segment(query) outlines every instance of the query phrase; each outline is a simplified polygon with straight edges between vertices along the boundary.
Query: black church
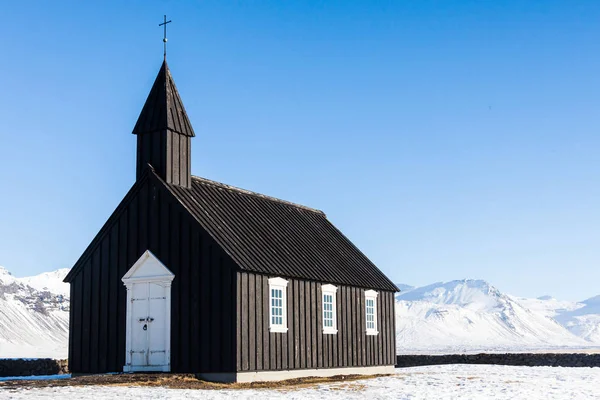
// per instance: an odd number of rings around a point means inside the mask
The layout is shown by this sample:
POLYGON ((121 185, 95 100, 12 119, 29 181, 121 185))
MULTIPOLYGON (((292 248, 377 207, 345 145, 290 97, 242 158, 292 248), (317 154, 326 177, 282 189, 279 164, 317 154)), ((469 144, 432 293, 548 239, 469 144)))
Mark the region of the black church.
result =
POLYGON ((397 287, 318 210, 191 175, 191 140, 195 135, 165 60, 132 132, 137 136, 137 178, 134 184, 65 278, 71 289, 69 352, 69 368, 75 374, 146 371, 189 372, 208 380, 235 381, 275 380, 306 376, 390 373, 395 363, 395 340, 394 297, 397 287))

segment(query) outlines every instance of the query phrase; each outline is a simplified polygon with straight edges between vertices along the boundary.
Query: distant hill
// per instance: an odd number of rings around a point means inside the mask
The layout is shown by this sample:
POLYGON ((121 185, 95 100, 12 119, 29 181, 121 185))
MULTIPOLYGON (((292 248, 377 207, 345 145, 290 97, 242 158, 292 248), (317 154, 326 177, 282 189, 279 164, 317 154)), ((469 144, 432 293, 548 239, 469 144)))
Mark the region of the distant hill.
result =
POLYGON ((38 358, 43 357, 66 358, 68 346, 68 331, 69 309, 68 284, 66 289, 62 281, 69 269, 65 269, 26 278, 15 278, 4 268, 0 266, 0 358, 38 358))
POLYGON ((409 285, 401 283, 396 283, 395 285, 399 288, 402 294, 406 293, 406 292, 410 291, 416 287, 409 285))
MULTIPOLYGON (((448 282, 441 282, 413 289, 397 296, 396 311, 397 348, 399 353, 424 352, 448 352, 541 349, 600 346, 600 340, 596 340, 592 327, 594 318, 586 316, 590 324, 585 335, 558 322, 554 317, 556 309, 561 307, 571 311, 578 307, 570 302, 559 302, 553 299, 544 300, 516 298, 502 293, 486 281, 466 279, 448 282)), ((589 311, 595 311, 593 305, 591 301, 589 311)), ((567 314, 572 318, 576 318, 575 314, 567 314)))
POLYGON ((596 296, 578 303, 582 306, 572 310, 560 310, 555 317, 557 321, 558 321, 573 333, 591 342, 600 343, 600 296, 596 296))

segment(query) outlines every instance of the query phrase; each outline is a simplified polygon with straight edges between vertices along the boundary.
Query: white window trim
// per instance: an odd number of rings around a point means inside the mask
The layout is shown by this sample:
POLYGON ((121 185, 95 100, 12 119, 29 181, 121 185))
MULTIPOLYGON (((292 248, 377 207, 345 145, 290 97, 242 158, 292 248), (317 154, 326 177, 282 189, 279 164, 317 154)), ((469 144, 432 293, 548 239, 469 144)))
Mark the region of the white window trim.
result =
POLYGON ((287 322, 287 289, 288 281, 279 277, 274 278, 270 278, 268 281, 269 285, 269 328, 270 332, 277 333, 285 333, 288 331, 287 322), (272 304, 272 289, 282 289, 282 325, 273 325, 272 304))
POLYGON ((338 330, 337 327, 337 297, 336 293, 338 288, 332 284, 321 285, 322 297, 322 305, 321 310, 322 316, 323 334, 337 334, 338 330), (333 327, 325 327, 324 302, 324 295, 332 295, 332 311, 333 327))
POLYGON ((378 330, 377 309, 377 302, 378 292, 371 290, 366 290, 365 293, 365 321, 366 335, 378 335, 378 330), (366 304, 369 299, 373 300, 374 307, 374 328, 371 329, 367 327, 367 320, 366 316, 367 310, 366 312, 367 307, 366 304))

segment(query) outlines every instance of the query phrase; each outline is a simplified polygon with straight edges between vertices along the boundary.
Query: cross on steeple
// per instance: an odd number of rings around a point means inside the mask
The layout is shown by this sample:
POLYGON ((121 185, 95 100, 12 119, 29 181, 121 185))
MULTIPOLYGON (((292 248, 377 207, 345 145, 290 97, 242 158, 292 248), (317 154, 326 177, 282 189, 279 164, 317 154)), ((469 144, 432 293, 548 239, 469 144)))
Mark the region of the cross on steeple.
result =
POLYGON ((158 25, 164 27, 164 36, 163 40, 164 44, 164 58, 166 61, 166 57, 167 39, 167 24, 172 22, 171 20, 167 21, 166 16, 165 14, 164 17, 164 22, 158 25))

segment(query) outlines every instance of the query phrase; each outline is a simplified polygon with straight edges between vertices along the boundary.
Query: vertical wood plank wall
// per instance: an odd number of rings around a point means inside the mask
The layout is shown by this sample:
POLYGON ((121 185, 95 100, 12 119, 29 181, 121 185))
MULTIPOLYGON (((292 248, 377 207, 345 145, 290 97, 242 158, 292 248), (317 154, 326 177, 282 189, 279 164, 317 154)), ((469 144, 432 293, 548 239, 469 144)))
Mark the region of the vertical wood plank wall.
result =
POLYGON ((137 158, 136 165, 138 179, 144 173, 148 163, 152 165, 157 173, 167 182, 178 184, 185 187, 191 187, 191 172, 190 157, 191 146, 190 137, 185 136, 168 130, 154 132, 137 135, 137 158))
POLYGON ((337 298, 337 314, 338 334, 322 334, 322 300, 321 283, 294 279, 288 279, 287 294, 287 311, 288 333, 269 333, 269 297, 268 276, 244 272, 237 272, 237 300, 238 306, 237 321, 237 371, 283 370, 388 365, 396 365, 395 341, 394 294, 390 292, 380 291, 377 300, 377 316, 379 335, 365 335, 365 306, 364 289, 338 285, 337 298))
POLYGON ((171 333, 171 368, 173 372, 235 372, 236 345, 234 324, 236 312, 235 291, 235 267, 233 262, 208 235, 195 224, 179 203, 152 177, 143 182, 138 182, 139 188, 132 193, 90 246, 81 261, 83 267, 71 283, 69 369, 75 373, 121 372, 125 362, 126 304, 126 289, 120 279, 145 250, 149 249, 176 275, 172 285, 171 333))

